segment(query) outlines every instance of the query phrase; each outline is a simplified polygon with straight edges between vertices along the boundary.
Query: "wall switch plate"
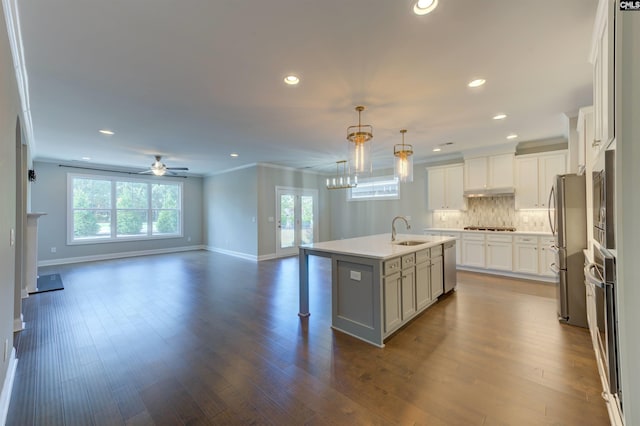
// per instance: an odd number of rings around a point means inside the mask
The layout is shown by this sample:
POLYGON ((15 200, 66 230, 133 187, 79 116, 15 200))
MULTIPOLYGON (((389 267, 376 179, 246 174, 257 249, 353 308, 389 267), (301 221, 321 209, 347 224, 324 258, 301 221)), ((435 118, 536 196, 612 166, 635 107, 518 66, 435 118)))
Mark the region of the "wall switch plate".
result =
POLYGON ((9 340, 7 339, 5 339, 4 346, 4 351, 3 362, 6 362, 8 358, 9 354, 9 340))
POLYGON ((10 230, 10 245, 12 248, 15 244, 15 230, 16 229, 12 228, 10 230))
POLYGON ((350 278, 353 280, 357 281, 361 281, 361 272, 359 271, 350 271, 350 278))
POLYGON ((52 252, 50 253, 55 253, 57 252, 57 248, 55 247, 51 247, 50 251, 52 252))

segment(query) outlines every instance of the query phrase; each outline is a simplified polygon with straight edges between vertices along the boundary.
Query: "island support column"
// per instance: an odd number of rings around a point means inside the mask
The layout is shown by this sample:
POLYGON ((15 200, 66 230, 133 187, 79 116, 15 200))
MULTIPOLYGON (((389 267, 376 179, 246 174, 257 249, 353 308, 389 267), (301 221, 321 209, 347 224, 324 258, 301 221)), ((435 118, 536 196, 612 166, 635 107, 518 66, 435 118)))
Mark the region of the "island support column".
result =
POLYGON ((309 276, 308 272, 309 254, 302 246, 299 250, 299 317, 310 317, 309 306, 309 276))

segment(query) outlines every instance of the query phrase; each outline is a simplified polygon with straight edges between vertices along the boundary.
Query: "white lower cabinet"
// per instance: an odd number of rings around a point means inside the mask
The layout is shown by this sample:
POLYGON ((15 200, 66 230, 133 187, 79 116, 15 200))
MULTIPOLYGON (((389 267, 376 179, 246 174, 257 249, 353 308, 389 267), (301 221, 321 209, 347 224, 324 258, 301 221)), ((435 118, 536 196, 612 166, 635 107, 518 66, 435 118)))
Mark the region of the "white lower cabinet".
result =
POLYGON ((430 273, 431 269, 430 260, 430 249, 425 249, 416 253, 415 282, 416 280, 416 307, 418 311, 427 306, 428 306, 432 299, 431 296, 431 286, 430 284, 431 280, 430 273))
POLYGON ((401 272, 402 276, 401 282, 402 318, 403 321, 413 316, 416 312, 416 282, 415 259, 415 254, 402 257, 402 264, 403 268, 401 272))
POLYGON ((441 254, 440 256, 432 257, 431 260, 430 274, 431 288, 431 299, 434 300, 439 296, 443 294, 444 290, 443 273, 443 258, 441 254))
POLYGON ((400 270, 383 278, 384 306, 384 332, 387 333, 395 329, 400 326, 402 322, 401 313, 402 312, 401 301, 402 276, 400 270))
POLYGON ((538 266, 539 262, 538 255, 538 238, 534 236, 516 236, 514 244, 514 272, 530 274, 539 274, 538 266))
POLYGON ((556 274, 550 267, 551 264, 556 262, 556 257, 554 252, 549 248, 556 243, 554 237, 540 237, 539 240, 539 274, 550 277, 555 277, 556 274))
POLYGON ((481 268, 486 268, 485 257, 485 235, 481 233, 464 233, 462 236, 462 265, 481 268))
POLYGON ((513 241, 511 235, 486 235, 486 267, 490 269, 511 271, 513 267, 512 256, 513 258, 513 241))

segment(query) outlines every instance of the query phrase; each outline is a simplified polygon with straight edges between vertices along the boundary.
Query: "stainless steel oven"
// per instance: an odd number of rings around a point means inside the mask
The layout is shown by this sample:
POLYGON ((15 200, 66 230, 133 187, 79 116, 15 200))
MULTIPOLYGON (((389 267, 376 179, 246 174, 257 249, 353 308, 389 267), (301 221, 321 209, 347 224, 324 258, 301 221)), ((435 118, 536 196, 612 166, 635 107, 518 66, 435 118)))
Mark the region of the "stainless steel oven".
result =
POLYGON ((594 238, 604 247, 608 249, 615 249, 614 217, 615 191, 614 177, 615 175, 615 150, 606 150, 599 158, 595 165, 593 173, 593 214, 594 238))
POLYGON ((604 248, 594 245, 594 263, 585 266, 585 284, 591 287, 595 300, 595 314, 590 328, 596 328, 597 341, 596 348, 597 355, 603 362, 610 394, 619 394, 621 389, 619 369, 618 336, 618 330, 616 306, 616 272, 615 257, 604 248))

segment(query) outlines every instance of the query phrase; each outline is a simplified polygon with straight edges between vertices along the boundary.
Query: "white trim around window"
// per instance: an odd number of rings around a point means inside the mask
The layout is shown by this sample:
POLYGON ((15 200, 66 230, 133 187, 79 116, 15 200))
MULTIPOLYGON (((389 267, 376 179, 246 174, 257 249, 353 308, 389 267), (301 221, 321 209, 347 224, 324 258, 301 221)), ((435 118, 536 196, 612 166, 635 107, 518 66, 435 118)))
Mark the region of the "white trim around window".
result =
POLYGON ((400 198, 400 186, 398 178, 392 176, 382 176, 359 179, 356 187, 347 190, 347 201, 353 201, 380 200, 396 200, 400 198))
POLYGON ((85 174, 67 173, 67 245, 74 245, 179 238, 183 237, 184 221, 183 207, 184 203, 184 183, 167 179, 141 179, 85 174), (95 200, 74 203, 74 182, 81 184, 76 179, 100 186, 105 192, 95 192, 95 200), (122 196, 123 184, 129 184, 140 191, 143 195, 132 202, 136 205, 118 206, 118 195, 122 196), (154 190, 159 186, 166 186, 176 199, 169 205, 157 205, 153 198, 154 190), (118 217, 122 218, 119 227, 118 217), (160 228, 165 227, 164 231, 160 228))

